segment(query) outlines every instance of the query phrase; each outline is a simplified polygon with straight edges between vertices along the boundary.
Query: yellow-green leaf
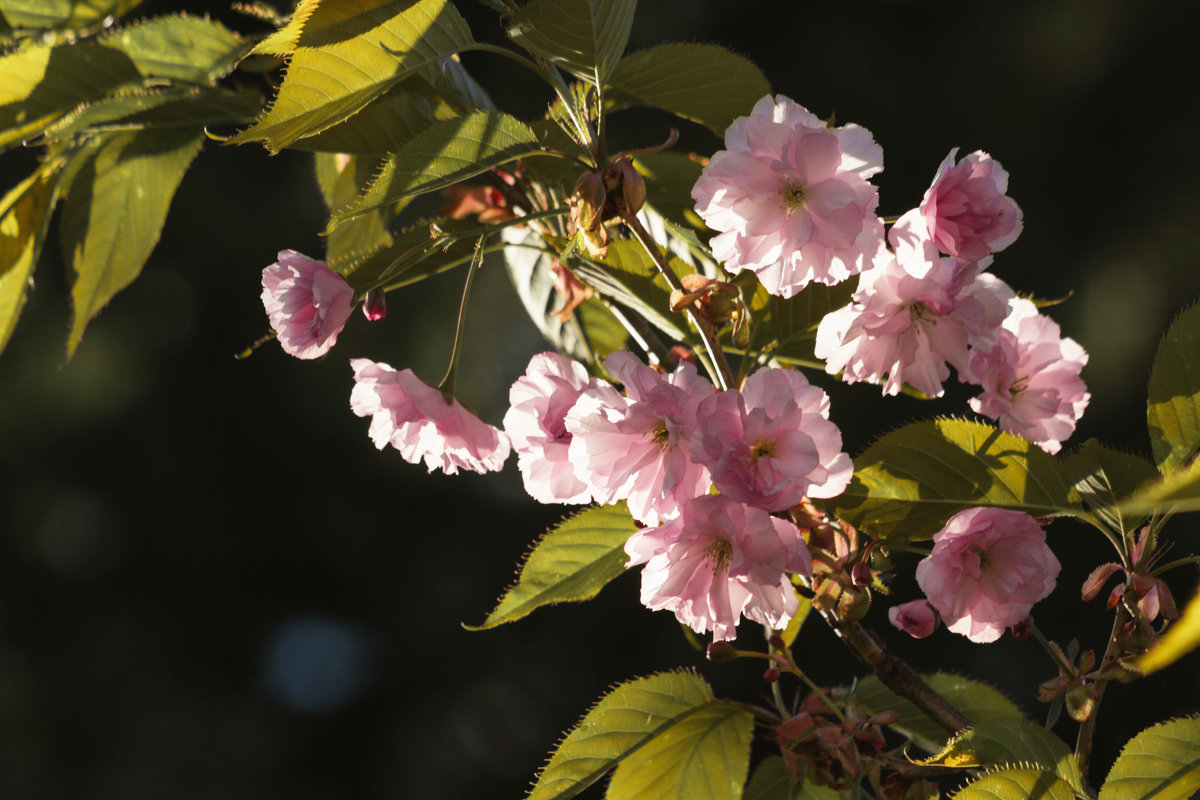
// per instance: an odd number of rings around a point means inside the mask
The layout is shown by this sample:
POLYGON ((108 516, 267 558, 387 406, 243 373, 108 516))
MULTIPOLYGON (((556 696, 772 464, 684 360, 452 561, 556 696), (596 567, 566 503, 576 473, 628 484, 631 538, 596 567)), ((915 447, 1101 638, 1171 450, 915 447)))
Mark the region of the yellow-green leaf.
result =
POLYGON ((954 800, 1075 800, 1076 792, 1070 785, 1053 773, 1043 770, 1024 768, 1009 768, 990 773, 974 781, 953 795, 954 800))
POLYGON ((448 0, 328 0, 303 4, 281 33, 262 42, 254 52, 288 52, 292 54, 276 99, 262 119, 230 139, 230 144, 263 140, 270 151, 277 152, 297 140, 317 134, 351 117, 400 81, 470 45, 473 40, 464 18, 448 0))
POLYGON ((797 787, 793 785, 791 776, 781 756, 768 756, 754 770, 743 796, 743 800, 842 800, 843 794, 826 787, 807 784, 797 787))
POLYGON ((557 747, 529 795, 529 800, 565 800, 576 795, 617 767, 607 797, 612 800, 650 797, 683 800, 737 800, 741 795, 747 769, 753 722, 751 713, 715 700, 709 687, 698 675, 674 671, 637 679, 619 685, 599 701, 557 747))
POLYGON ((64 202, 61 230, 65 258, 72 264, 76 277, 72 288, 73 320, 67 347, 68 358, 72 357, 87 325, 114 295, 137 277, 157 242, 174 192, 202 143, 204 136, 183 128, 159 131, 149 130, 113 134, 81 170, 64 202))
POLYGON ((619 61, 627 43, 633 20, 637 0, 534 0, 524 6, 514 15, 508 32, 513 41, 533 53, 561 66, 581 78, 597 86, 603 86, 619 61))
POLYGON ((1200 447, 1200 305, 1195 305, 1178 316, 1167 332, 1157 352, 1149 381, 1147 415, 1153 453, 1161 471, 1168 475, 1183 466, 1200 447))
POLYGON ((623 502, 615 505, 586 509, 547 532, 534 546, 521 569, 517 582, 502 596, 498 605, 480 626, 464 626, 471 630, 484 630, 522 618, 541 606, 564 602, 576 602, 591 599, 611 580, 623 573, 628 557, 624 550, 625 540, 638 529, 623 502))
POLYGON ((1022 719, 1008 717, 985 720, 958 734, 948 741, 943 749, 931 758, 918 762, 922 764, 969 768, 989 767, 1015 763, 1034 765, 1055 774, 1075 789, 1082 790, 1082 775, 1072 752, 1063 741, 1041 726, 1022 719))
POLYGON ((120 16, 139 5, 142 0, 0 0, 0 11, 11 27, 29 29, 74 29, 88 27, 100 23, 109 15, 120 16))
POLYGON ((781 634, 785 647, 790 648, 797 637, 804 623, 812 608, 810 599, 807 597, 796 592, 798 605, 797 612, 788 622, 781 634))
POLYGON ((1144 483, 1140 489, 1120 501, 1117 511, 1126 516, 1167 512, 1200 511, 1200 459, 1195 459, 1180 469, 1157 480, 1144 483))
POLYGON ((1144 521, 1146 515, 1140 514, 1127 517, 1120 512, 1119 500, 1159 475, 1153 464, 1141 457, 1112 449, 1092 438, 1064 459, 1062 468, 1087 507, 1113 531, 1124 533, 1134 529, 1144 521))
MULTIPOLYGON (((993 720, 1025 720, 1024 715, 1014 703, 989 685, 953 674, 938 673, 922 677, 932 689, 973 723, 980 724, 993 720)), ((927 717, 911 702, 898 696, 885 686, 873 675, 859 682, 854 700, 863 704, 873 713, 896 711, 900 717, 890 727, 907 736, 920 746, 931 752, 937 752, 949 737, 947 732, 927 717)))
POLYGON ((501 112, 480 111, 470 115, 437 123, 415 136, 397 153, 385 161, 378 175, 358 201, 332 218, 328 233, 344 221, 413 196, 443 188, 519 158, 539 154, 540 148, 532 131, 517 119, 501 112))
POLYGON ((1200 591, 1188 604, 1180 617, 1172 623, 1167 632, 1156 645, 1138 660, 1137 667, 1147 674, 1157 671, 1177 661, 1200 645, 1200 591))
POLYGON ((11 336, 25 301, 29 279, 37 262, 45 235, 53 202, 59 167, 58 162, 46 164, 0 199, 0 352, 4 349, 11 336))
POLYGON ((181 14, 159 17, 122 27, 108 33, 100 40, 102 44, 126 54, 144 77, 162 78, 210 85, 218 78, 228 73, 250 47, 240 37, 216 21, 181 14))
POLYGON ((377 156, 381 153, 398 151, 418 134, 435 123, 460 116, 456 109, 435 93, 425 81, 411 80, 397 86, 344 122, 313 136, 298 140, 291 145, 295 149, 337 153, 345 153, 377 156))
MULTIPOLYGON (((600 294, 638 312, 649 322, 676 340, 688 340, 690 335, 683 314, 670 311, 670 288, 641 244, 633 240, 616 240, 609 243, 607 254, 602 261, 580 258, 575 259, 571 266, 581 280, 600 294)), ((693 270, 674 257, 671 262, 677 274, 687 274, 693 270)))
POLYGON ((1080 515, 1084 512, 1059 463, 1035 444, 981 423, 950 419, 913 423, 880 438, 855 460, 855 476, 851 485, 833 504, 840 517, 881 537, 930 538, 953 514, 968 507, 989 506, 1023 511, 1035 516, 1080 515))
POLYGON ((1189 800, 1200 790, 1200 716, 1159 723, 1133 737, 1123 748, 1099 793, 1099 800, 1126 800, 1130 798, 1161 800, 1189 800))
POLYGON ((726 129, 736 117, 749 114, 755 103, 770 91, 770 86, 760 70, 748 60, 716 45, 694 44, 666 44, 627 56, 618 64, 609 81, 613 91, 609 96, 613 109, 642 105, 659 108, 707 127, 719 136, 723 136, 726 129))

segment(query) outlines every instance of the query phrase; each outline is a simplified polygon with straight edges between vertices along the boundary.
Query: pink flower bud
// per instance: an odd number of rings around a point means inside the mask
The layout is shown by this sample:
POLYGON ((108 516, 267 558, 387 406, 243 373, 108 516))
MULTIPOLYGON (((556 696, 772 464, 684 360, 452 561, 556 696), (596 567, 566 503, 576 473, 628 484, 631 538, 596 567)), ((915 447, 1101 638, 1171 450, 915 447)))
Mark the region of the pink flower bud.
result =
POLYGON ((292 356, 302 359, 313 359, 323 355, 334 346, 338 335, 352 312, 354 292, 344 279, 328 267, 325 262, 312 259, 296 251, 287 250, 278 252, 278 261, 263 270, 261 299, 281 347, 292 356))
POLYGON ((373 289, 368 291, 364 299, 362 307, 364 314, 369 321, 377 321, 386 317, 387 313, 386 293, 380 289, 373 289))

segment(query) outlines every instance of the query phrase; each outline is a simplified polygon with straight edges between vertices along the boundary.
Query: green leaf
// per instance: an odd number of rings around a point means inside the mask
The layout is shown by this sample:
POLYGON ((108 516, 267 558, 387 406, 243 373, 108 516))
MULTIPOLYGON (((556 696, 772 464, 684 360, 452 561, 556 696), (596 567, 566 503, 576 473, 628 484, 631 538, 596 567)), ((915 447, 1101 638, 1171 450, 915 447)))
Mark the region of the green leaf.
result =
POLYGON ((562 800, 573 797, 617 767, 608 791, 609 800, 655 797, 696 800, 739 799, 747 772, 753 717, 749 712, 714 699, 710 688, 699 676, 684 672, 672 672, 636 679, 615 687, 568 733, 538 777, 528 800, 562 800))
POLYGON ((585 509, 549 531, 535 544, 522 567, 516 584, 506 591, 493 611, 480 626, 465 626, 469 630, 485 630, 522 618, 541 606, 565 602, 577 602, 591 599, 608 583, 623 572, 628 558, 624 550, 625 540, 638 529, 624 503, 585 509))
MULTIPOLYGON (((1024 714, 1014 703, 991 686, 959 676, 945 673, 921 676, 932 689, 973 723, 980 724, 994 720, 1025 720, 1024 714)), ((889 727, 907 736, 920 746, 930 752, 937 752, 950 735, 927 717, 911 702, 898 696, 885 686, 873 675, 859 682, 853 699, 863 704, 874 714, 890 710, 899 713, 899 719, 889 727)))
POLYGON ((295 149, 335 153, 346 153, 376 156, 381 153, 398 151, 418 134, 437 122, 452 119, 460 116, 457 110, 442 98, 424 81, 410 80, 397 86, 344 122, 313 136, 298 140, 290 146, 295 149))
POLYGON ((1056 775, 1076 790, 1082 790, 1082 775, 1072 752, 1062 740, 1041 726, 1023 719, 1009 718, 994 718, 977 723, 972 727, 955 735, 936 756, 918 762, 922 764, 967 768, 988 767, 1014 763, 1037 766, 1056 775))
POLYGON ((251 90, 231 91, 195 86, 156 89, 135 88, 118 91, 104 98, 83 104, 71 112, 59 118, 46 128, 43 135, 50 141, 69 139, 85 132, 111 131, 116 129, 131 130, 149 127, 189 126, 198 131, 207 125, 242 123, 254 117, 259 108, 256 94, 251 90))
POLYGON ((1075 800, 1076 792, 1071 786, 1053 773, 1042 770, 1023 768, 1010 768, 990 773, 974 781, 953 795, 954 800, 1075 800))
POLYGON ((793 365, 820 364, 813 351, 817 328, 825 315, 848 304, 857 287, 857 279, 852 279, 833 286, 813 283, 792 298, 785 299, 768 293, 761 285, 757 285, 749 303, 754 319, 749 349, 766 352, 783 363, 793 365))
POLYGON ((0 0, 0 12, 12 27, 28 29, 77 29, 99 24, 110 15, 121 16, 140 4, 141 0, 0 0))
POLYGON ((581 362, 596 364, 595 354, 574 316, 564 320, 555 313, 561 306, 561 300, 554 284, 552 269, 556 256, 548 251, 549 245, 533 230, 520 231, 507 227, 501 234, 501 240, 505 244, 504 257, 510 280, 530 319, 551 345, 560 352, 581 362))
POLYGON ((703 168, 700 162, 682 153, 669 151, 636 156, 633 163, 640 174, 644 176, 647 195, 646 202, 664 216, 678 223, 689 223, 702 230, 706 230, 702 221, 694 212, 694 202, 691 197, 691 191, 703 168))
POLYGON ((1179 618, 1173 622, 1165 634, 1156 645, 1138 660, 1137 667, 1144 673, 1148 674, 1159 670, 1177 661, 1200 645, 1200 591, 1189 603, 1179 618))
POLYGON ((1200 510, 1200 459, 1196 459, 1177 471, 1158 480, 1145 483, 1139 490, 1121 500, 1117 513, 1130 517, 1139 515, 1200 510))
POLYGON ((203 142, 203 136, 187 129, 148 130, 113 134, 75 178, 75 188, 67 195, 60 227, 65 258, 72 264, 76 277, 72 288, 73 320, 67 347, 68 360, 74 354, 86 326, 114 295, 137 277, 158 240, 174 191, 203 142))
POLYGON ((1157 800, 1187 800, 1200 790, 1200 717, 1190 717, 1157 724, 1133 737, 1122 750, 1099 793, 1099 800, 1126 800, 1130 798, 1153 798, 1157 800))
MULTIPOLYGON (((633 240, 616 240, 609 243, 606 257, 600 262, 582 258, 575 259, 571 266, 581 280, 601 295, 637 312, 653 325, 676 340, 684 341, 691 338, 681 315, 670 310, 670 289, 649 255, 639 243, 633 240)), ((691 272, 690 268, 673 258, 672 264, 677 274, 691 272)))
POLYGON ((376 178, 357 202, 331 218, 328 232, 344 221, 406 198, 449 186, 516 159, 539 154, 540 149, 535 136, 528 126, 502 112, 481 111, 470 115, 437 123, 418 134, 396 154, 387 158, 376 178))
POLYGON ((260 43, 253 52, 291 53, 287 71, 273 105, 256 124, 229 139, 230 144, 261 140, 274 153, 300 139, 315 135, 351 117, 402 80, 470 45, 473 41, 465 20, 448 0, 340 0, 336 2, 304 2, 283 30, 260 43))
POLYGON ((148 78, 163 78, 200 84, 210 84, 230 71, 250 47, 240 37, 216 21, 186 15, 182 13, 143 21, 114 30, 101 38, 100 43, 128 55, 142 75, 148 78))
POLYGON ((719 46, 706 44, 664 44, 643 52, 631 54, 620 61, 611 78, 613 110, 641 105, 659 108, 707 127, 722 138, 726 129, 736 117, 749 114, 755 103, 770 92, 770 86, 760 70, 748 60, 719 46))
POLYGON ((91 41, 63 45, 27 44, 0 57, 0 73, 4 78, 0 83, 0 150, 35 136, 56 119, 82 104, 102 97, 119 88, 131 88, 142 85, 142 77, 131 60, 122 53, 91 41))
POLYGON ((941 419, 910 424, 880 438, 855 460, 855 477, 847 491, 833 502, 838 514, 857 527, 865 528, 880 537, 899 536, 910 539, 929 538, 950 516, 968 507, 985 506, 1019 510, 1035 516, 1081 515, 1081 508, 1057 461, 1034 444, 984 424, 952 419, 941 419))
POLYGON ((1118 500, 1132 493, 1149 480, 1159 476, 1155 466, 1142 457, 1114 450, 1091 438, 1063 460, 1063 468, 1067 478, 1073 485, 1086 506, 1113 531, 1123 533, 1136 529, 1145 519, 1145 515, 1123 516, 1118 506, 1118 500))
POLYGON ((36 265, 45 236, 53 203, 60 162, 43 164, 35 173, 8 192, 0 201, 0 352, 2 352, 12 334, 25 301, 30 277, 36 265))
POLYGON ((1149 381, 1147 415, 1153 453, 1160 470, 1165 474, 1170 474, 1185 464, 1200 447, 1200 305, 1193 305, 1176 319, 1167 332, 1157 352, 1149 381))
POLYGON ((746 788, 742 800, 841 800, 842 794, 826 787, 807 784, 797 787, 792 784, 791 776, 781 756, 768 756, 756 767, 746 788))
POLYGON ((563 67, 580 78, 600 87, 605 84, 625 49, 633 21, 637 0, 532 0, 514 15, 508 32, 513 41, 532 53, 563 67))
POLYGON ((798 608, 796 613, 788 622, 781 634, 785 647, 790 648, 799 634, 803 624, 812 609, 811 602, 809 598, 796 592, 798 604, 798 608))

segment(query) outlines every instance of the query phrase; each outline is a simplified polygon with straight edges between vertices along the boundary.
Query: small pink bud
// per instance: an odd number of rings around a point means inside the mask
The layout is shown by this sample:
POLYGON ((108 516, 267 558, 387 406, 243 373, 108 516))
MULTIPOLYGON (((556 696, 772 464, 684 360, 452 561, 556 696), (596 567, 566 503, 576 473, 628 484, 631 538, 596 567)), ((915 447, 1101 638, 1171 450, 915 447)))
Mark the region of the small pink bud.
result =
POLYGON ((773 683, 779 679, 780 675, 780 671, 777 669, 772 667, 765 671, 763 677, 766 682, 773 683))
POLYGON ((369 321, 376 321, 385 318, 387 314, 387 309, 386 296, 384 291, 379 289, 373 289, 368 291, 364 299, 362 307, 364 314, 369 321))
POLYGON ((916 638, 924 638, 933 633, 937 626, 937 616, 931 605, 926 600, 916 600, 890 608, 888 612, 889 620, 893 626, 916 638))
POLYGON ((1014 638, 1021 639, 1029 637, 1033 631, 1033 624, 1031 616, 1026 618, 1011 626, 1011 631, 1014 638))

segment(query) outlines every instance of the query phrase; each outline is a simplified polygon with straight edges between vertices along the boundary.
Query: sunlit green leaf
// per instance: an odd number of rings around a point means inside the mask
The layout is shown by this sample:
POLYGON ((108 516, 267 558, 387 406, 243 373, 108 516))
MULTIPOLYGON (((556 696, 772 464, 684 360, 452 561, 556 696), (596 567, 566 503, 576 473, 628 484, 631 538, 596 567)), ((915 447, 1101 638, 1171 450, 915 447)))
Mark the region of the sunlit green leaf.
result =
POLYGON ((1158 480, 1146 482, 1137 491, 1121 500, 1117 513, 1130 517, 1143 514, 1190 511, 1200 510, 1200 459, 1195 459, 1182 468, 1158 480))
POLYGON ((688 223, 694 221, 703 229, 703 224, 694 213, 694 202, 691 197, 691 190, 699 176, 702 166, 698 161, 682 153, 671 151, 640 155, 634 161, 635 168, 646 178, 647 202, 660 213, 678 223, 688 223))
POLYGON ((1144 483, 1159 476, 1155 466, 1142 457, 1117 451, 1091 438, 1064 459, 1063 466, 1067 479, 1071 482, 1086 506, 1112 530, 1121 533, 1133 530, 1144 521, 1146 515, 1123 516, 1118 507, 1118 501, 1136 490, 1144 483))
POLYGON ((1148 421, 1153 453, 1161 471, 1167 475, 1183 466, 1200 448, 1200 305, 1194 305, 1175 320, 1160 345, 1154 362, 1148 387, 1148 421))
POLYGON ((810 284, 800 293, 787 299, 773 295, 757 284, 749 304, 753 320, 750 349, 764 352, 786 364, 797 365, 810 365, 819 362, 813 352, 817 327, 825 315, 847 304, 857 287, 857 280, 851 279, 832 286, 815 283, 810 284))
POLYGON ((541 606, 564 602, 576 602, 591 599, 609 582, 624 572, 628 557, 624 550, 625 540, 638 529, 624 503, 587 509, 563 521, 537 541, 524 563, 516 583, 504 593, 497 606, 480 626, 464 626, 471 630, 484 630, 522 618, 541 606))
POLYGON ((1100 800, 1126 800, 1130 798, 1153 798, 1157 800, 1189 800, 1200 790, 1200 716, 1159 723, 1133 737, 1123 748, 1099 793, 1100 800))
POLYGON ((290 146, 295 149, 323 152, 371 155, 398 151, 418 134, 438 122, 459 116, 458 111, 436 94, 428 84, 420 80, 411 80, 398 85, 347 120, 314 136, 298 140, 290 146))
POLYGON ((345 120, 404 79, 473 43, 465 20, 448 0, 342 0, 338 2, 302 3, 287 27, 258 45, 254 52, 291 53, 287 71, 274 102, 262 119, 230 139, 231 144, 262 140, 273 153, 304 137, 313 136, 345 120))
POLYGON ((113 135, 81 171, 65 201, 60 227, 65 258, 72 264, 76 277, 72 288, 73 320, 67 347, 68 359, 74 354, 86 326, 116 293, 137 277, 158 240, 174 192, 203 141, 203 136, 185 128, 162 131, 139 131, 113 135))
POLYGON ((633 20, 637 0, 532 0, 514 15, 508 32, 513 41, 535 54, 563 67, 579 77, 595 85, 604 85, 620 59, 627 43, 633 20))
POLYGON ((86 102, 100 98, 117 89, 141 86, 142 78, 132 61, 122 53, 91 41, 55 46, 28 43, 0 58, 0 150, 35 136, 56 119, 86 102))
MULTIPOLYGON (((1025 720, 1024 714, 1014 703, 991 686, 956 675, 939 673, 921 676, 932 689, 973 723, 980 724, 994 720, 1025 720)), ((951 735, 930 719, 911 702, 898 696, 885 686, 873 675, 859 682, 854 698, 873 712, 896 711, 900 719, 888 726, 912 739, 915 743, 930 752, 937 752, 951 735)))
POLYGON ((45 236, 53 203, 59 163, 47 163, 7 193, 0 201, 0 352, 4 349, 11 336, 25 302, 29 279, 36 265, 45 236))
POLYGON ((540 148, 533 133, 526 125, 505 113, 480 111, 465 117, 439 122, 418 134, 397 153, 385 161, 378 175, 364 194, 355 204, 334 216, 330 223, 330 231, 344 221, 406 198, 449 186, 516 159, 539 154, 540 148))
POLYGON ((1152 649, 1138 660, 1137 667, 1145 673, 1152 673, 1173 664, 1185 655, 1200 646, 1200 591, 1188 604, 1179 618, 1173 622, 1167 632, 1152 649))
POLYGON ((760 70, 748 60, 716 45, 694 44, 667 44, 627 56, 621 60, 609 80, 613 91, 609 97, 615 108, 643 105, 659 108, 707 127, 720 137, 736 117, 749 114, 755 103, 770 91, 770 86, 760 70))
POLYGON ((781 634, 785 647, 790 648, 797 637, 804 623, 812 608, 810 599, 806 596, 802 595, 797 592, 797 599, 798 607, 797 612, 788 622, 781 634))
POLYGON ((556 313, 563 304, 554 283, 553 264, 556 260, 555 255, 537 233, 531 230, 523 231, 507 228, 500 235, 505 245, 504 258, 511 282, 530 319, 551 345, 557 350, 580 362, 595 363, 595 355, 574 317, 563 319, 556 313))
MULTIPOLYGON (((689 337, 683 315, 670 311, 670 289, 651 259, 639 242, 631 240, 617 240, 609 243, 607 255, 601 263, 581 258, 572 262, 572 268, 585 283, 601 294, 637 312, 653 325, 677 340, 684 341, 689 337)), ((685 273, 692 271, 676 261, 674 266, 685 273)))
POLYGON ((925 764, 969 768, 989 767, 1017 763, 1036 766, 1055 774, 1075 789, 1082 790, 1082 775, 1072 752, 1063 741, 1043 727, 1022 719, 1009 717, 984 720, 957 734, 935 755, 918 763, 925 764))
POLYGON ((529 800, 562 800, 573 797, 617 767, 607 797, 611 800, 653 797, 678 800, 739 799, 746 776, 753 721, 751 713, 715 700, 708 685, 694 673, 672 672, 636 679, 618 686, 599 701, 557 747, 529 795, 529 800))
POLYGON ((12 27, 30 29, 48 28, 53 29, 75 29, 93 26, 101 22, 109 15, 120 16, 139 5, 142 0, 0 0, 0 12, 12 27))
POLYGON ((832 502, 838 514, 854 525, 882 537, 929 538, 954 514, 968 507, 987 506, 1024 511, 1034 516, 1079 515, 1083 511, 1058 462, 1033 443, 980 423, 949 419, 913 423, 880 438, 855 460, 855 478, 845 493, 832 502))
POLYGON ((228 73, 250 47, 239 36, 216 21, 181 14, 144 20, 106 33, 100 40, 102 44, 128 55, 143 76, 207 84, 228 73))
POLYGON ((87 131, 122 129, 130 130, 148 127, 189 126, 197 130, 207 125, 240 123, 253 118, 259 107, 253 91, 232 92, 222 89, 193 86, 153 89, 136 88, 118 91, 108 96, 80 106, 73 111, 59 118, 46 128, 43 135, 48 140, 68 139, 87 131))
POLYGON ((1075 800, 1076 792, 1070 785, 1053 773, 1043 770, 1023 768, 1009 768, 990 773, 974 781, 953 795, 954 800, 1075 800))

